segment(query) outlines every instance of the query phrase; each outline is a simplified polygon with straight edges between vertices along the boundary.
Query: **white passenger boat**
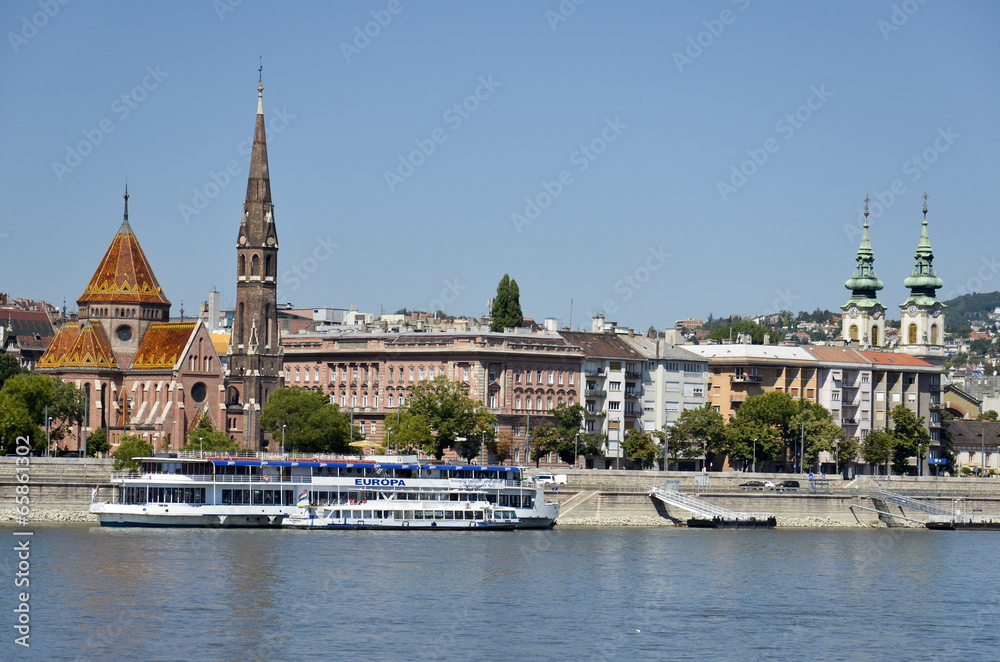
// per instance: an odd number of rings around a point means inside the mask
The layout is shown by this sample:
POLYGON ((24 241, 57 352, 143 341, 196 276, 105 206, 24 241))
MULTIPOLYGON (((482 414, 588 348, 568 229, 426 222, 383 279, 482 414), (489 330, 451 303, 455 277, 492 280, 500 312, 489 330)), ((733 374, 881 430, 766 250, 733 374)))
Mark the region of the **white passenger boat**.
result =
POLYGON ((543 487, 520 486, 520 471, 517 467, 439 464, 416 461, 371 462, 372 458, 294 457, 278 454, 259 454, 253 457, 215 456, 181 453, 176 457, 136 457, 142 471, 112 474, 112 494, 95 494, 90 510, 107 526, 267 527, 284 524, 321 528, 544 528, 554 526, 560 505, 545 501, 543 487))

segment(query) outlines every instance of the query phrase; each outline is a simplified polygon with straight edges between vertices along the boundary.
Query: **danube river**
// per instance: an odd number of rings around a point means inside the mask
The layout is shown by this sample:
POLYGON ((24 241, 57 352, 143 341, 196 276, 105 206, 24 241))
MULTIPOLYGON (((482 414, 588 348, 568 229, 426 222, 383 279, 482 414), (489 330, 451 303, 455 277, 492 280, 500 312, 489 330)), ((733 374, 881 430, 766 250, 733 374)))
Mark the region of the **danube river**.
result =
MULTIPOLYGON (((1000 589, 995 560, 1000 534, 877 529, 726 531, 661 528, 558 528, 552 531, 496 532, 340 532, 267 530, 109 529, 83 525, 34 525, 30 543, 30 649, 14 644, 19 589, 13 586, 18 552, 3 552, 3 659, 72 660, 577 660, 584 659, 647 660, 979 660, 1000 658, 1000 589)), ((11 551, 15 529, 2 528, 11 551)))

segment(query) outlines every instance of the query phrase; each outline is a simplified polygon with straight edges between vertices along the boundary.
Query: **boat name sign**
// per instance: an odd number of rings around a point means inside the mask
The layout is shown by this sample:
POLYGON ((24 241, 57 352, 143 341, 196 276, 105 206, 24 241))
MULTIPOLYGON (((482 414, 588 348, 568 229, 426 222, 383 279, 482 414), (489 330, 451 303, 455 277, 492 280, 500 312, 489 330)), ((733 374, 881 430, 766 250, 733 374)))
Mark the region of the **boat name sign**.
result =
POLYGON ((406 485, 403 479, 370 478, 357 478, 355 481, 355 485, 362 486, 397 486, 401 487, 406 485))

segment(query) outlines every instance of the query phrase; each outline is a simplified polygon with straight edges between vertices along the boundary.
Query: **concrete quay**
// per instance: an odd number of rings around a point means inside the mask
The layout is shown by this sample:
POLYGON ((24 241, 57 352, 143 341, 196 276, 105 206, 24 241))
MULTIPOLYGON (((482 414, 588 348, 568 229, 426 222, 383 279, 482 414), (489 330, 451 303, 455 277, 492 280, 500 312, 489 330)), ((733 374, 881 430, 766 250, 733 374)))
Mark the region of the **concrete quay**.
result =
MULTIPOLYGON (((676 481, 680 491, 733 511, 770 512, 777 517, 779 527, 865 527, 884 526, 877 514, 851 505, 873 506, 865 495, 874 486, 947 507, 960 506, 964 512, 1000 520, 1000 479, 915 477, 882 477, 862 476, 848 482, 835 475, 817 483, 812 491, 807 475, 724 472, 710 472, 704 486, 695 486, 696 477, 707 474, 679 472, 594 470, 566 470, 567 484, 546 492, 546 498, 562 503, 559 526, 677 526, 692 516, 688 511, 664 504, 647 493, 654 486, 663 487, 667 481, 676 481), (798 480, 802 487, 800 493, 748 490, 737 485, 752 479, 773 481, 798 480)), ((97 520, 88 511, 94 487, 110 489, 111 459, 29 457, 30 522, 93 522, 97 520)), ((16 477, 16 457, 0 457, 0 524, 13 522, 15 489, 20 483, 16 477)), ((531 468, 525 474, 529 476, 542 472, 531 468)), ((913 515, 894 507, 900 514, 913 515)))

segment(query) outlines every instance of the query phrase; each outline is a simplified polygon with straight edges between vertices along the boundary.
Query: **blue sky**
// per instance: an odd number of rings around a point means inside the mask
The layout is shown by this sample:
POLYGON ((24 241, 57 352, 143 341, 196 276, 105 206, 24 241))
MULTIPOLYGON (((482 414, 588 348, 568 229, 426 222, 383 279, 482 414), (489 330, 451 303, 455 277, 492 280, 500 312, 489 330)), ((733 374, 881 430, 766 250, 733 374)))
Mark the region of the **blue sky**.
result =
POLYGON ((280 298, 301 307, 356 304, 365 311, 442 308, 453 314, 481 315, 505 271, 518 281, 525 316, 560 319, 578 329, 598 310, 625 326, 667 328, 679 317, 840 307, 853 269, 864 196, 872 196, 872 238, 884 304, 898 312, 920 230, 922 194, 928 192, 930 232, 945 295, 1000 289, 996 182, 1000 177, 1000 4, 983 2, 619 2, 262 2, 98 3, 12 0, 0 5, 3 140, 0 144, 0 289, 18 296, 74 305, 121 222, 123 183, 130 182, 130 221, 169 299, 191 313, 215 285, 230 306, 235 294, 235 246, 255 114, 258 58, 262 55, 272 192, 280 241, 280 298))

